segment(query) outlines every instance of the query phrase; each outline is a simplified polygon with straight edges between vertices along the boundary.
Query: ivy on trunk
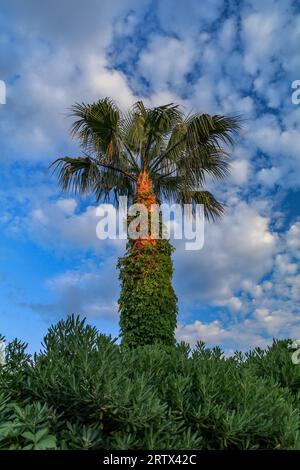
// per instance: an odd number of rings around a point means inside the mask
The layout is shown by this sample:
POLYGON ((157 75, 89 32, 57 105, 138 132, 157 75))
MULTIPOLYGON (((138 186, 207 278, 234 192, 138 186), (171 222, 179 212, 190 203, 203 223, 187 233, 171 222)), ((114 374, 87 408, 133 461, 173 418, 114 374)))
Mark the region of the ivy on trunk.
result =
POLYGON ((127 251, 124 257, 119 258, 118 266, 120 270, 121 294, 119 299, 120 327, 123 345, 130 348, 149 344, 161 343, 169 345, 175 345, 175 335, 177 308, 177 299, 172 284, 173 267, 171 255, 174 250, 168 240, 158 240, 155 246, 148 244, 137 254, 132 241, 128 242, 127 251))

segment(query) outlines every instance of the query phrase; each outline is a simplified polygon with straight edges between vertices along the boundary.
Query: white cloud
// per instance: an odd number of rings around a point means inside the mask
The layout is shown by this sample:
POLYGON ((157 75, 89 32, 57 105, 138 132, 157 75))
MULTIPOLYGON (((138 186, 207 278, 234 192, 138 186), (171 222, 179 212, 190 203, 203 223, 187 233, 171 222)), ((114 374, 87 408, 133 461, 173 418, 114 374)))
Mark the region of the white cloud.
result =
POLYGON ((151 84, 155 85, 155 89, 166 88, 170 88, 170 83, 175 87, 181 84, 185 74, 189 71, 192 65, 194 57, 194 45, 189 41, 182 41, 175 38, 162 36, 154 36, 151 39, 146 49, 142 51, 139 61, 139 71, 142 76, 147 78, 151 84))
POLYGON ((231 178, 236 184, 241 185, 245 184, 248 180, 250 169, 250 165, 248 161, 244 160, 240 159, 242 160, 234 160, 231 165, 231 178))
POLYGON ((9 54, 10 46, 5 49, 3 68, 5 74, 6 68, 15 79, 8 84, 8 99, 3 118, 0 122, 0 134, 5 135, 6 150, 12 161, 14 153, 18 154, 18 159, 33 160, 43 160, 57 157, 60 152, 75 151, 68 135, 69 122, 65 119, 65 113, 74 102, 91 101, 107 96, 113 97, 125 108, 137 99, 128 86, 126 77, 119 71, 111 69, 106 53, 106 48, 112 39, 115 21, 135 6, 136 12, 143 11, 148 2, 144 1, 139 2, 115 0, 109 3, 90 0, 88 8, 78 0, 68 0, 61 2, 54 0, 48 5, 42 5, 33 0, 28 0, 26 7, 15 1, 8 2, 4 1, 4 11, 13 9, 12 32, 3 31, 4 44, 13 34, 16 45, 13 68, 9 54), (61 18, 67 18, 62 28, 61 18), (21 147, 23 152, 17 152, 21 147))
POLYGON ((265 168, 259 171, 257 175, 258 180, 262 183, 263 183, 267 186, 272 187, 279 179, 281 175, 281 171, 279 168, 273 167, 271 168, 265 168))
POLYGON ((219 32, 219 44, 225 54, 228 53, 234 48, 235 44, 237 28, 237 22, 236 18, 232 17, 225 20, 222 25, 219 32))
POLYGON ((63 212, 63 214, 67 215, 73 215, 75 211, 77 204, 77 203, 74 199, 70 198, 66 199, 59 199, 55 204, 57 208, 63 212))
POLYGON ((195 344, 199 340, 205 341, 208 344, 216 344, 221 343, 227 338, 229 333, 225 329, 221 327, 220 322, 216 320, 211 323, 203 323, 197 319, 193 324, 179 325, 176 332, 177 339, 181 341, 187 342, 191 344, 195 344))
POLYGON ((238 349, 240 349, 245 351, 257 347, 265 348, 270 341, 264 338, 249 326, 247 321, 242 323, 225 327, 217 319, 210 323, 203 323, 197 319, 195 322, 184 325, 179 325, 176 334, 177 340, 186 342, 193 346, 199 341, 203 341, 210 347, 218 346, 222 345, 226 352, 238 349))
POLYGON ((234 297, 234 296, 227 299, 217 302, 216 301, 216 305, 225 306, 227 306, 231 312, 238 312, 242 309, 243 305, 243 304, 242 300, 238 297, 234 297))
POLYGON ((262 216, 252 207, 244 203, 239 203, 227 213, 221 223, 205 225, 205 240, 204 247, 201 251, 193 253, 185 251, 182 243, 178 244, 174 257, 175 261, 175 279, 178 290, 184 299, 191 301, 204 299, 212 303, 222 301, 227 301, 240 289, 245 278, 250 278, 253 282, 257 282, 272 269, 273 261, 273 256, 276 251, 276 235, 270 231, 268 218, 262 216))
POLYGON ((96 234, 96 228, 100 218, 97 214, 97 206, 87 206, 83 209, 77 208, 77 201, 72 198, 60 198, 52 201, 40 199, 39 203, 35 202, 36 207, 31 209, 28 215, 25 212, 23 216, 7 217, 2 222, 7 224, 7 230, 16 236, 25 235, 47 250, 50 247, 57 254, 76 252, 86 253, 90 251, 97 253, 98 257, 102 253, 114 252, 116 257, 125 250, 126 240, 100 240, 96 234))
POLYGON ((300 257, 296 254, 300 254, 300 222, 295 222, 290 228, 287 234, 287 247, 293 251, 294 255, 300 257))
POLYGON ((162 27, 168 32, 172 32, 184 38, 185 37, 198 36, 200 32, 204 30, 210 23, 218 18, 222 13, 222 8, 223 4, 222 0, 211 0, 209 3, 205 2, 200 2, 193 0, 186 0, 183 2, 177 2, 175 9, 173 0, 165 0, 158 3, 158 14, 162 27))
POLYGON ((117 300, 119 289, 116 267, 116 257, 108 258, 97 267, 92 263, 87 263, 80 265, 79 269, 67 271, 52 278, 47 281, 46 286, 52 291, 54 298, 54 303, 55 309, 59 315, 65 315, 73 313, 83 315, 89 318, 98 317, 105 317, 115 321, 118 315, 117 300))
POLYGON ((258 71, 266 66, 266 57, 270 58, 277 53, 281 43, 279 33, 282 26, 282 20, 279 11, 273 11, 268 13, 267 21, 264 13, 252 13, 244 17, 242 25, 242 31, 245 47, 245 59, 244 57, 245 68, 248 73, 255 75, 258 71), (259 42, 259 47, 256 46, 259 42))

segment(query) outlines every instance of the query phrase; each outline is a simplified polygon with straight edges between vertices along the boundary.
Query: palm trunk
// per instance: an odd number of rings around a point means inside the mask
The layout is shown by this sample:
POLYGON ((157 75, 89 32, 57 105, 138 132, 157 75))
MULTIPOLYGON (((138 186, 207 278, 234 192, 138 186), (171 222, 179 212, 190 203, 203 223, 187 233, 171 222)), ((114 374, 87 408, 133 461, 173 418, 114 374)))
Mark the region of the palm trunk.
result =
MULTIPOLYGON (((120 270, 121 294, 119 299, 120 327, 123 345, 129 348, 158 343, 166 345, 175 345, 175 335, 177 307, 177 298, 172 286, 172 279, 173 269, 171 257, 173 249, 168 240, 152 238, 148 224, 148 237, 135 240, 129 240, 125 256, 119 259, 118 266, 120 270)), ((153 206, 158 201, 153 190, 153 183, 146 172, 142 172, 138 178, 134 202, 144 205, 148 209, 148 214, 152 214, 153 206)))
MULTIPOLYGON (((157 199, 154 193, 153 188, 153 184, 147 172, 143 170, 140 174, 138 178, 136 188, 135 203, 144 205, 147 210, 149 219, 154 209, 153 205, 157 204, 157 199)), ((139 238, 133 243, 133 247, 135 250, 139 250, 146 246, 150 245, 154 246, 157 244, 157 240, 153 236, 149 227, 149 220, 148 221, 148 234, 146 238, 139 238)))

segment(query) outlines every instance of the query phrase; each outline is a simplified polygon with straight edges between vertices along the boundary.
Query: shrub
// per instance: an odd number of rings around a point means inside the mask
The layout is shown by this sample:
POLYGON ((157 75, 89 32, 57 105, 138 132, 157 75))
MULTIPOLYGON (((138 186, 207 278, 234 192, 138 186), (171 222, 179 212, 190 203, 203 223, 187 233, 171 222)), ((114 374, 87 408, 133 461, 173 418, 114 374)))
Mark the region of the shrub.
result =
POLYGON ((238 353, 233 357, 225 358, 220 348, 208 349, 200 341, 193 350, 183 343, 173 346, 151 345, 130 349, 120 347, 109 337, 99 334, 97 330, 74 316, 50 328, 45 338, 42 351, 30 359, 21 343, 15 342, 9 346, 10 358, 0 372, 0 448, 122 449, 299 449, 299 421, 298 392, 294 389, 295 377, 300 372, 288 372, 288 367, 299 370, 288 359, 286 343, 278 342, 263 353, 257 350, 245 356, 238 353))
POLYGON ((55 412, 49 408, 44 403, 43 407, 40 403, 35 403, 20 406, 10 400, 2 394, 0 397, 0 449, 19 450, 45 450, 56 449, 56 437, 48 431, 53 426, 56 420, 55 412))

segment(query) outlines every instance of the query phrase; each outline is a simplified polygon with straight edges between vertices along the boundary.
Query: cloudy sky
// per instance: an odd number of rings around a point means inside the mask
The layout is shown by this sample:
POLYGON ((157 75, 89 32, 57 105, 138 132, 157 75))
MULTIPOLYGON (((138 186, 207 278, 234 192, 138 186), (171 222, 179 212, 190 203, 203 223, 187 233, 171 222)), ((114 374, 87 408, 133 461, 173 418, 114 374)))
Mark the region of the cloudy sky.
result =
POLYGON ((1 170, 0 175, 0 332, 10 339, 16 336, 28 342, 32 351, 37 349, 49 325, 71 312, 84 315, 103 332, 118 336, 117 300, 119 291, 116 261, 125 248, 123 242, 101 241, 96 238, 95 203, 91 197, 82 198, 60 192, 47 166, 60 155, 78 155, 77 145, 69 136, 70 121, 66 117, 67 110, 75 102, 90 102, 110 95, 124 110, 140 98, 150 106, 172 102, 180 103, 184 110, 218 114, 243 114, 244 127, 232 151, 232 175, 228 180, 211 188, 227 206, 226 217, 216 224, 205 224, 205 247, 199 252, 185 251, 183 242, 176 242, 174 283, 180 302, 177 337, 193 344, 200 338, 210 345, 221 344, 228 351, 264 346, 275 337, 300 338, 300 105, 292 103, 292 82, 300 78, 300 10, 298 2, 286 0, 211 1, 185 0, 63 0, 0 0, 0 79, 7 83, 6 105, 0 105, 1 170))

